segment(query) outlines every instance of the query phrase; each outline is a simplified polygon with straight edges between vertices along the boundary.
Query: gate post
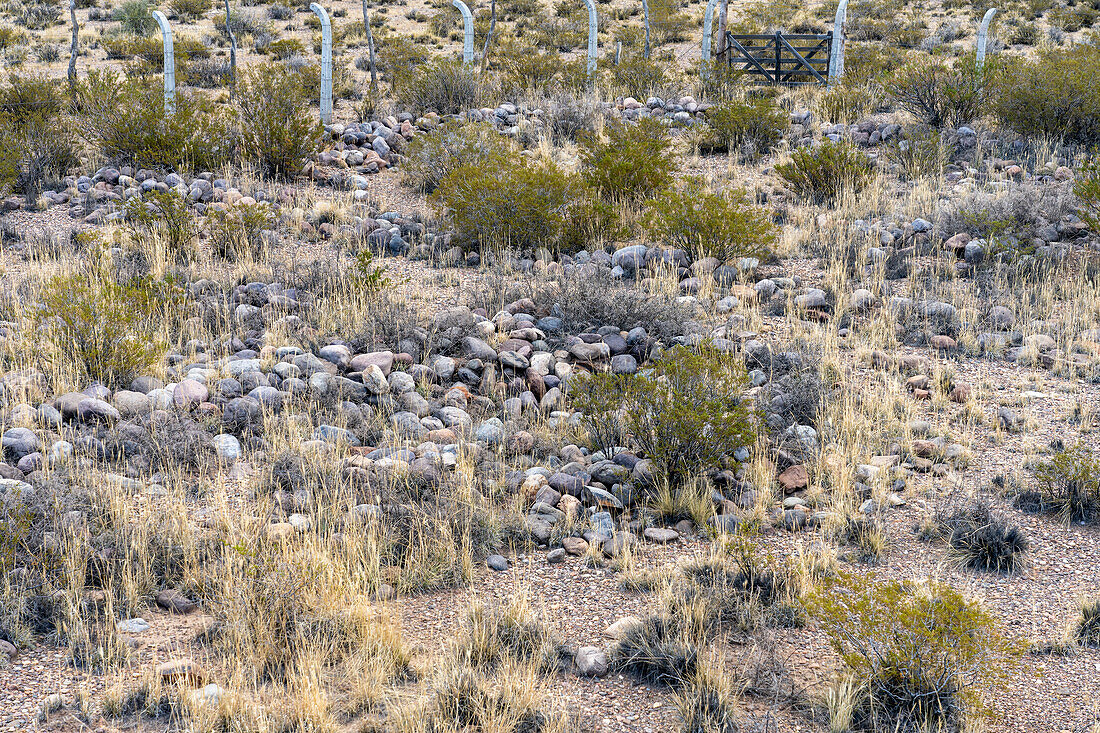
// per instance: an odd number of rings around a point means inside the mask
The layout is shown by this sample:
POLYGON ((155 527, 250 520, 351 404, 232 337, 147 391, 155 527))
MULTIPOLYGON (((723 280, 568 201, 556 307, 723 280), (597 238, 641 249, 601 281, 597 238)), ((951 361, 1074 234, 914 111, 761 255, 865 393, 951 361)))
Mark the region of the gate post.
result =
POLYGON ((474 54, 473 46, 474 38, 474 29, 473 18, 470 9, 463 0, 453 0, 453 6, 459 10, 463 18, 464 30, 463 63, 468 65, 473 62, 474 54))
POLYGON ((701 65, 700 74, 703 79, 708 78, 709 67, 711 60, 711 41, 713 16, 718 0, 708 0, 703 21, 703 34, 701 46, 701 65))
POLYGON ((828 72, 828 85, 832 86, 840 80, 844 72, 844 43, 846 23, 846 15, 848 0, 840 0, 835 17, 833 35, 831 45, 828 72))
POLYGON ((163 82, 164 86, 164 105, 166 114, 172 114, 175 110, 175 78, 174 57, 173 34, 167 19, 160 10, 155 10, 151 13, 162 31, 164 62, 163 82))
POLYGON ((322 38, 321 65, 320 116, 322 123, 326 125, 331 124, 332 106, 332 47, 331 24, 327 12, 318 3, 311 3, 310 10, 318 16, 321 22, 322 38))
POLYGON ((976 65, 979 71, 984 67, 989 27, 998 10, 997 8, 990 8, 984 16, 981 22, 977 39, 976 58, 976 65))
POLYGON ((588 13, 588 35, 587 58, 587 73, 590 78, 595 73, 597 64, 597 13, 594 0, 584 0, 588 13))

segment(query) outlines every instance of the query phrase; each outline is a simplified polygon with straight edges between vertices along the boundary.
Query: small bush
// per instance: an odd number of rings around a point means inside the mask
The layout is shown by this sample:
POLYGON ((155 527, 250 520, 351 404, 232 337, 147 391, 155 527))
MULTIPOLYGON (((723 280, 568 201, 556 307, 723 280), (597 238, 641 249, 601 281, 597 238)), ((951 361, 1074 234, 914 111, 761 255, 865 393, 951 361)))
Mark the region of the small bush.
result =
POLYGON ((790 162, 776 165, 775 170, 795 193, 818 203, 822 203, 835 199, 843 192, 859 193, 873 178, 874 166, 867 156, 848 142, 826 142, 817 147, 795 150, 790 162))
POLYGON ((543 623, 534 617, 530 609, 522 599, 516 599, 507 605, 493 606, 478 604, 472 607, 468 616, 466 637, 457 644, 456 655, 459 663, 482 669, 494 669, 503 662, 509 661, 524 664, 530 664, 543 671, 552 671, 557 669, 560 659, 559 646, 543 623))
POLYGON ((208 216, 206 226, 214 253, 219 256, 230 261, 245 259, 257 260, 262 258, 266 243, 264 234, 275 225, 275 218, 270 206, 264 203, 255 204, 238 204, 224 211, 213 210, 208 216))
POLYGON ((141 371, 156 362, 163 353, 163 347, 152 338, 150 325, 158 310, 158 299, 164 295, 155 289, 138 285, 119 285, 82 275, 56 277, 44 284, 37 319, 55 350, 69 363, 85 372, 88 378, 110 386, 127 385, 141 371))
POLYGON ((684 639, 677 624, 673 620, 657 615, 651 615, 642 620, 639 624, 629 627, 610 649, 610 660, 616 669, 656 686, 679 688, 689 684, 696 671, 698 660, 698 651, 694 644, 684 639))
POLYGON ((1100 47, 1079 43, 1068 49, 1059 49, 1042 52, 1036 59, 1016 58, 1006 63, 994 96, 993 111, 1005 126, 1022 135, 1050 137, 1085 146, 1100 145, 1100 90, 1095 83, 1096 71, 1100 64, 1100 47))
POLYGON ((298 39, 294 38, 287 38, 273 41, 265 46, 263 52, 279 60, 286 60, 299 55, 304 55, 306 51, 304 44, 298 39))
MULTIPOLYGON (((751 411, 743 396, 747 381, 743 366, 730 355, 705 347, 696 350, 678 347, 663 355, 650 370, 622 379, 602 374, 580 377, 570 387, 571 394, 577 395, 581 405, 591 408, 614 405, 617 399, 623 421, 634 442, 672 484, 677 484, 700 469, 714 467, 737 448, 755 442, 755 426, 751 411)), ((597 425, 608 418, 593 411, 592 417, 584 417, 588 425, 597 425)))
POLYGON ((443 114, 461 114, 476 106, 479 98, 479 81, 474 69, 457 61, 445 59, 435 59, 417 67, 407 87, 396 89, 399 101, 418 112, 433 111, 443 114))
POLYGON ((742 730, 737 704, 737 696, 730 687, 729 676, 722 671, 700 663, 691 682, 676 694, 676 705, 682 719, 681 732, 686 733, 738 733, 742 730))
POLYGON ((492 731, 502 733, 550 733, 563 725, 562 721, 554 720, 539 709, 537 697, 533 694, 532 681, 527 675, 514 673, 505 678, 502 684, 495 684, 466 669, 456 669, 445 673, 435 686, 435 694, 431 703, 425 708, 411 711, 409 723, 402 721, 401 729, 433 731, 492 731))
POLYGON ((20 29, 10 26, 4 25, 0 27, 0 52, 4 52, 10 49, 23 46, 29 42, 29 38, 28 34, 20 29))
POLYGON ((1036 469, 1037 490, 1020 494, 1016 499, 1017 506, 1023 509, 1056 514, 1066 522, 1094 523, 1100 520, 1100 461, 1084 446, 1076 446, 1062 451, 1036 469))
POLYGON ((146 0, 127 0, 113 12, 113 19, 119 23, 124 32, 142 36, 150 34, 157 26, 146 0))
POLYGON ((994 72, 988 61, 986 69, 978 70, 973 57, 963 57, 953 67, 941 60, 929 58, 916 59, 894 73, 886 85, 887 91, 901 108, 913 114, 926 124, 936 127, 950 126, 955 127, 979 118, 986 105, 994 72))
POLYGON ((154 192, 147 195, 147 201, 135 196, 127 201, 125 207, 127 228, 132 239, 144 249, 152 251, 162 247, 169 260, 177 262, 189 262, 195 253, 195 241, 199 231, 189 206, 189 199, 174 191, 164 193, 154 192))
POLYGON ((1020 527, 994 512, 988 503, 979 503, 953 513, 944 520, 940 528, 958 562, 968 568, 990 572, 1012 573, 1018 570, 1023 564, 1024 556, 1031 544, 1020 527))
POLYGON ((125 79, 111 72, 92 70, 78 88, 79 123, 84 136, 109 159, 145 167, 183 169, 190 167, 203 170, 215 169, 230 159, 236 147, 236 131, 224 109, 201 97, 177 90, 174 114, 165 114, 163 92, 159 86, 136 79, 125 79))
POLYGON ((937 178, 942 175, 951 157, 953 146, 951 140, 945 135, 934 129, 915 128, 907 131, 905 135, 887 145, 884 152, 887 160, 897 167, 900 177, 905 180, 914 181, 926 178, 937 178))
POLYGON ((436 206, 450 217, 458 243, 468 247, 556 247, 569 220, 569 212, 583 200, 584 192, 580 180, 574 175, 565 173, 550 161, 528 162, 522 158, 508 159, 500 157, 487 160, 479 164, 464 164, 454 169, 443 178, 433 196, 436 206))
POLYGON ((442 125, 427 133, 416 136, 407 147, 401 170, 403 183, 414 190, 425 193, 433 192, 444 178, 456 168, 462 165, 478 166, 493 160, 502 163, 513 151, 509 141, 489 125, 477 123, 451 123, 442 125))
POLYGON ((170 8, 175 14, 184 19, 195 20, 201 19, 211 8, 212 4, 211 0, 170 0, 170 8))
POLYGON ((585 140, 581 151, 582 175, 585 181, 600 197, 613 203, 636 204, 666 189, 677 166, 677 158, 670 145, 667 130, 655 120, 644 118, 635 124, 613 123, 607 129, 607 140, 603 141, 590 137, 585 140))
POLYGON ((1077 643, 1087 647, 1100 648, 1100 598, 1093 598, 1081 602, 1079 617, 1073 627, 1073 635, 1077 643))
POLYGON ((1100 232, 1100 157, 1092 157, 1078 169, 1074 185, 1074 193, 1078 200, 1077 214, 1094 232, 1100 232))
POLYGON ((240 76, 237 92, 241 119, 241 147, 243 156, 257 166, 263 176, 276 179, 292 178, 298 174, 317 149, 322 127, 309 111, 308 98, 301 82, 283 66, 270 63, 252 67, 240 76))
POLYGON ((618 94, 627 95, 643 99, 651 95, 667 96, 672 83, 666 63, 636 57, 624 60, 620 64, 612 66, 610 70, 612 87, 618 94))
POLYGON ((783 131, 789 126, 790 116, 770 99, 762 98, 742 101, 730 101, 719 104, 707 110, 707 123, 714 132, 714 142, 706 147, 712 151, 722 151, 747 150, 753 153, 763 153, 769 151, 779 140, 783 131))
POLYGON ((815 104, 815 112, 822 120, 842 124, 852 124, 874 110, 879 101, 876 97, 881 96, 878 89, 868 86, 862 87, 846 82, 829 88, 821 93, 815 104))
POLYGON ((647 228, 651 237, 695 254, 696 258, 713 257, 724 263, 747 257, 765 257, 776 240, 777 230, 765 210, 751 203, 746 192, 738 189, 727 189, 720 192, 712 192, 700 178, 689 178, 684 180, 682 188, 651 200, 647 207, 647 228))
POLYGON ((69 123, 63 112, 64 104, 57 84, 39 76, 23 76, 12 74, 7 85, 0 87, 0 193, 11 189, 23 194, 28 202, 34 202, 47 182, 58 181, 80 162, 68 128, 69 123))
POLYGON ((857 700, 850 729, 864 731, 907 729, 958 729, 965 720, 986 714, 980 694, 988 685, 998 682, 1021 651, 1004 637, 994 619, 978 605, 944 584, 914 585, 901 582, 878 583, 872 576, 842 575, 825 582, 807 597, 808 608, 821 624, 854 680, 857 700))

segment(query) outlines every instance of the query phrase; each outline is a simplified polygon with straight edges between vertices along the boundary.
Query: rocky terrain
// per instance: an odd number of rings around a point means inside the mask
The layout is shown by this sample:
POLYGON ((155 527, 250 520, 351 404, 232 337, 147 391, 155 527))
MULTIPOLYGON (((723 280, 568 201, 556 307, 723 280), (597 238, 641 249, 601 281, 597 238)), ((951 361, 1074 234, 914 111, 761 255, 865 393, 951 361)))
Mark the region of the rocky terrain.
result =
MULTIPOLYGON (((373 90, 360 6, 333 2, 338 63, 334 120, 318 124, 312 13, 277 4, 230 8, 238 68, 231 77, 223 9, 192 2, 172 3, 181 84, 167 112, 147 6, 73 7, 82 31, 76 81, 66 85, 65 18, 50 5, 0 7, 0 51, 9 69, 0 85, 0 730, 375 732, 734 731, 1100 731, 1100 267, 1100 97, 1091 81, 1100 67, 1087 6, 1035 3, 1002 8, 984 68, 974 65, 972 28, 985 9, 964 4, 849 9, 849 70, 829 87, 762 87, 720 66, 697 68, 702 5, 651 3, 653 55, 642 55, 640 12, 619 2, 600 4, 600 72, 584 75, 579 9, 513 3, 473 7, 485 63, 459 64, 458 12, 449 7, 371 7, 382 85, 373 90)), ((732 31, 826 32, 835 6, 730 5, 732 31)))

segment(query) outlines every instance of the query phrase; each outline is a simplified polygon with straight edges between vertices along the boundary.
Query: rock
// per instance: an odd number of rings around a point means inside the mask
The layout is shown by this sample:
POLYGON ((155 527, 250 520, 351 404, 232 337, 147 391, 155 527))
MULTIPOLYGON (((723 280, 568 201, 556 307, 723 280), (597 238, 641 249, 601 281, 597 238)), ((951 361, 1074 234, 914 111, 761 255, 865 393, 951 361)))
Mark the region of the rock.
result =
POLYGON ((158 593, 155 598, 157 604, 172 613, 183 614, 189 613, 196 609, 196 604, 177 590, 173 589, 167 589, 158 593))
POLYGON ((510 567, 508 560, 499 554, 489 555, 486 561, 487 566, 492 570, 499 572, 506 572, 510 567))
POLYGON ((611 539, 603 544, 601 549, 608 558, 616 558, 620 557, 636 545, 638 541, 636 536, 630 532, 620 531, 614 534, 611 539))
POLYGON ((673 543, 679 540, 679 533, 675 530, 666 528, 648 527, 643 531, 643 537, 648 541, 661 545, 673 543))
POLYGON ((601 634, 606 638, 616 640, 621 639, 626 632, 630 630, 642 626, 641 620, 635 616, 627 616, 617 620, 605 629, 601 634))
POLYGON ((589 546, 587 541, 582 538, 576 537, 566 537, 562 539, 563 550, 570 555, 577 556, 582 556, 586 554, 589 546))
POLYGON ((198 687, 205 682, 206 675, 204 670, 190 658, 182 658, 158 664, 156 668, 156 673, 164 683, 171 684, 186 683, 192 687, 198 687))
POLYGON ((80 400, 76 407, 76 418, 82 423, 92 423, 113 422, 119 420, 121 416, 117 409, 103 400, 92 398, 85 398, 80 400))
POLYGON ((378 395, 385 394, 390 391, 390 386, 381 368, 376 364, 368 364, 361 373, 361 379, 366 388, 371 394, 378 395))
POLYGON ((12 644, 6 640, 0 639, 0 654, 7 658, 8 661, 14 660, 18 653, 17 648, 12 644))
POLYGON ((578 675, 588 677, 603 677, 607 675, 609 670, 608 656, 605 650, 599 647, 591 646, 586 646, 578 649, 574 658, 574 664, 578 675))
POLYGON ((4 455, 18 460, 39 450, 39 442, 37 436, 29 428, 18 427, 5 430, 0 440, 4 455))
POLYGON ((119 633, 130 634, 136 634, 143 633, 151 628, 150 624, 141 618, 134 618, 132 619, 121 620, 116 623, 116 629, 119 633))
POLYGON ((558 564, 564 562, 566 556, 566 552, 564 548, 556 548, 547 553, 547 562, 551 564, 558 564))
POLYGON ((220 461, 227 464, 233 463, 240 459, 242 449, 240 443, 236 437, 230 434, 223 433, 214 437, 212 441, 213 446, 220 461))
POLYGON ((183 379, 175 388, 172 394, 172 399, 175 406, 180 409, 185 410, 191 409, 206 401, 209 396, 209 389, 202 383, 193 379, 183 379))
POLYGON ((777 478, 778 483, 783 490, 788 493, 804 489, 808 486, 809 478, 807 470, 804 465, 799 464, 790 467, 783 471, 777 478))
POLYGON ((708 523, 713 527, 716 532, 728 534, 734 534, 739 531, 740 521, 736 515, 732 514, 725 514, 721 515, 714 515, 709 518, 708 523))
POLYGON ((957 345, 955 340, 949 336, 945 335, 934 335, 930 340, 930 346, 934 349, 940 351, 952 351, 956 349, 957 345))

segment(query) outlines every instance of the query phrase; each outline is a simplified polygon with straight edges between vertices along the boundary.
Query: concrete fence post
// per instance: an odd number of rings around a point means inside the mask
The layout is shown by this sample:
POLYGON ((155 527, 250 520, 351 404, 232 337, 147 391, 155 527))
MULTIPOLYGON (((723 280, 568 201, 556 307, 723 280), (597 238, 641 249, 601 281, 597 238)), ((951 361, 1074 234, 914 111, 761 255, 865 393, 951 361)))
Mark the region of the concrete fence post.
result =
POLYGON ((331 124, 332 112, 332 42, 331 23, 327 12, 318 3, 311 3, 310 10, 320 18, 322 35, 321 64, 320 117, 322 123, 326 125, 331 124))

